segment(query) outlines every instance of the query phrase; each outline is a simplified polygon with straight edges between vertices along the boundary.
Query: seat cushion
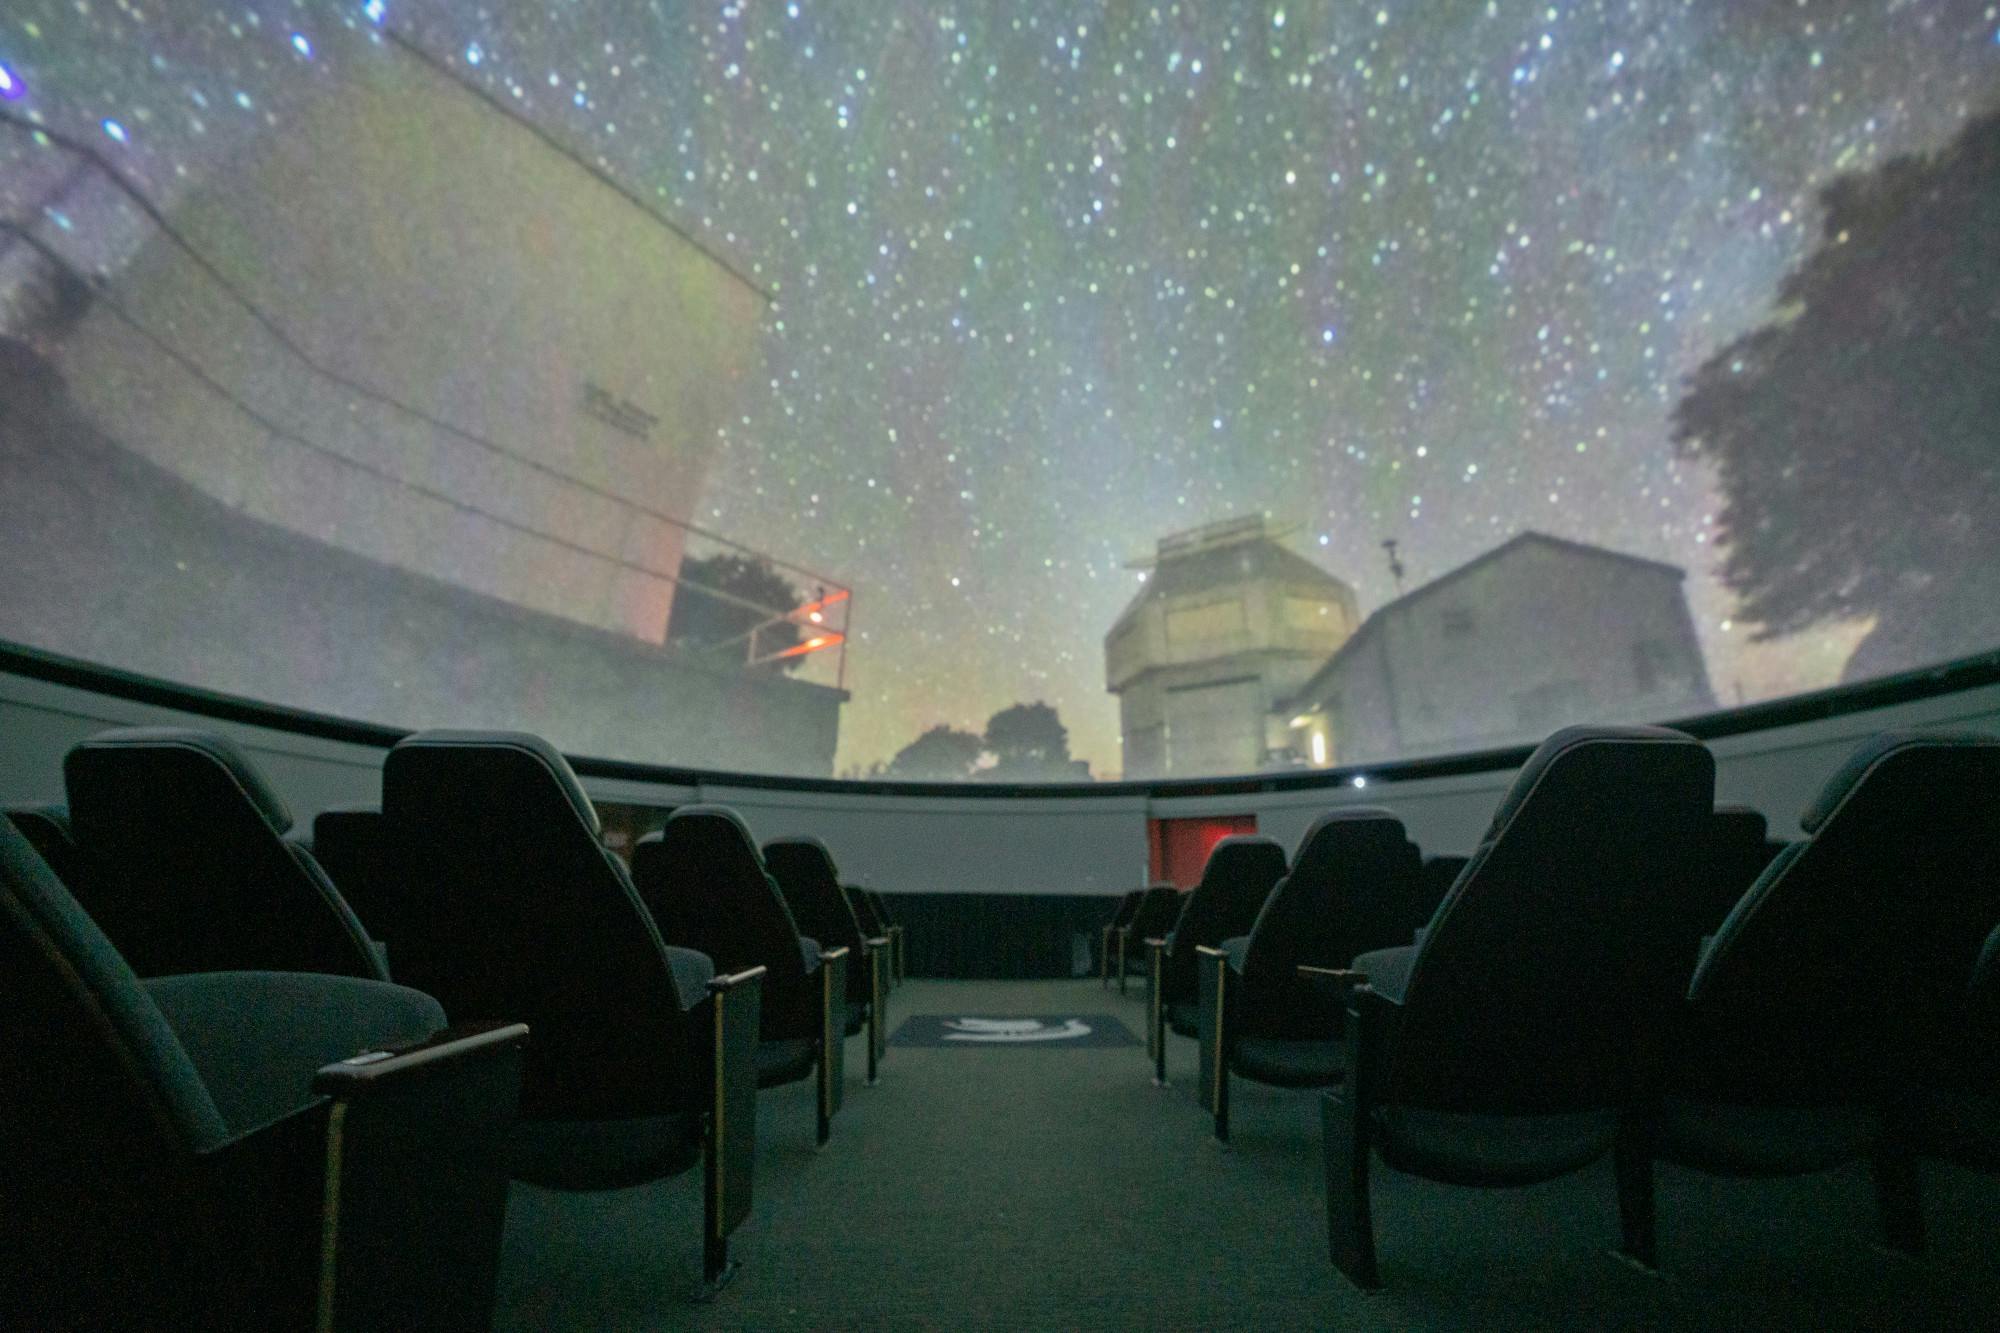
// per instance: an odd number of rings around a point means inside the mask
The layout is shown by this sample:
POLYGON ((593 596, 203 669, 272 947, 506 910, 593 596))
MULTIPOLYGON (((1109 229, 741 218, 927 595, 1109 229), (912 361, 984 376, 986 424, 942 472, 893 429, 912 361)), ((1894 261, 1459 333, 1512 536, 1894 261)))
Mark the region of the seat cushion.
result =
POLYGON ((665 1116, 595 1121, 523 1120, 517 1123, 510 1144, 510 1172, 515 1178, 548 1188, 577 1191, 594 1191, 629 1187, 685 1172, 701 1160, 703 1141, 702 1117, 694 1113, 673 1113, 665 1116))
POLYGON ((1235 1073, 1259 1082, 1287 1087, 1320 1087, 1339 1082, 1344 1075, 1345 1049, 1343 1042, 1244 1037, 1235 1041, 1230 1065, 1235 1073))
POLYGON ((1197 1037, 1199 1033, 1199 1004, 1190 1002, 1176 1002, 1165 1005, 1165 1016, 1170 1029, 1177 1034, 1188 1037, 1197 1037))
POLYGON ((1737 1105, 1669 1099, 1661 1109, 1656 1156, 1714 1174, 1752 1176, 1801 1174, 1825 1170, 1866 1155, 1881 1132, 1878 1113, 1864 1106, 1787 1106, 1737 1105))
POLYGON ((815 1066, 815 1043, 809 1039, 761 1040, 756 1053, 759 1088, 766 1088, 796 1081, 810 1074, 815 1066))
POLYGON ((392 1048, 424 1041, 445 1027, 445 1013, 433 998, 412 989, 374 980, 310 973, 222 972, 147 979, 142 984, 193 1062, 232 1133, 240 1135, 301 1108, 311 1100, 313 1078, 320 1067, 372 1049, 392 1048))
POLYGON ((852 1036, 861 1031, 866 1024, 869 1006, 866 1002, 849 1000, 847 1004, 845 1028, 845 1035, 852 1036))
POLYGON ((1616 1130, 1616 1115, 1609 1111, 1540 1116, 1491 1115, 1392 1107, 1376 1112, 1382 1156, 1394 1168, 1447 1183, 1488 1186, 1529 1184, 1558 1177, 1586 1166, 1611 1150, 1616 1130))

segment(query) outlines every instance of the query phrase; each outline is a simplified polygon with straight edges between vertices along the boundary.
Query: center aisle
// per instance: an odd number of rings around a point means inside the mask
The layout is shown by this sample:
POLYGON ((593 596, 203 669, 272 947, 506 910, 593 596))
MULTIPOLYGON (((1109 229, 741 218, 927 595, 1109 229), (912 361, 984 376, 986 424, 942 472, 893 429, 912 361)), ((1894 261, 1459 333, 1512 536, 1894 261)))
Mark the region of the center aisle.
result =
POLYGON ((1240 1085, 1233 1150, 1214 1144, 1190 1095, 1193 1044, 1175 1039, 1175 1087, 1155 1089, 1143 1052, 1141 985, 1124 998, 1088 982, 929 982, 909 980, 889 1000, 891 1033, 912 1015, 1115 1015, 1136 1044, 1065 1049, 1057 1042, 959 1049, 890 1046, 877 1087, 863 1086, 864 1045, 849 1039, 847 1096, 827 1148, 815 1151, 810 1083, 761 1094, 755 1210, 731 1244, 742 1271, 711 1307, 690 1305, 700 1204, 694 1175, 615 1194, 570 1196, 517 1184, 512 1192, 498 1328, 1220 1327, 1244 1321, 1243 1293, 1255 1290, 1258 1315, 1300 1326, 1321 1325, 1338 1304, 1364 1308, 1352 1292, 1340 1293, 1325 1262, 1315 1100, 1240 1085))

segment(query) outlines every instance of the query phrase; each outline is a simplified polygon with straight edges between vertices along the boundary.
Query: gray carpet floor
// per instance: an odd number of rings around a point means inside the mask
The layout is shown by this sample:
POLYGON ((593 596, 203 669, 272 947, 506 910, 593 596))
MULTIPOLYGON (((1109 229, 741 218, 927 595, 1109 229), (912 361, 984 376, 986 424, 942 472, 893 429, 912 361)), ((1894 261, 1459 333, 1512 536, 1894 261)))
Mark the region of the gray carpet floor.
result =
MULTIPOLYGON (((755 1212, 733 1239, 741 1273, 711 1306, 692 1304, 699 1266, 700 1174, 601 1195, 568 1195, 517 1185, 511 1195, 497 1327, 505 1329, 1077 1329, 1984 1328, 2000 1318, 2000 1181, 1928 1162, 1924 1166, 1931 1249, 1918 1261, 1876 1247, 1866 1171, 1858 1167, 1789 1181, 1729 1181, 1660 1168, 1661 1276, 1642 1274, 1611 1257, 1617 1219, 1609 1162, 1548 1185, 1496 1192, 1434 1185, 1375 1167, 1376 1224, 1386 1291, 1360 1294, 1327 1263, 1316 1094, 1233 1082, 1231 1145, 1218 1145, 1193 1097, 1194 1044, 1170 1037, 1169 1088, 1154 1088, 1142 1048, 890 1049, 877 1087, 863 1087, 864 1045, 849 1041, 847 1099, 826 1149, 815 1150, 810 1083, 761 1095, 755 1212)), ((1141 986, 1122 999, 1093 982, 910 982, 890 998, 891 1028, 911 1014, 1113 1013, 1143 1036, 1141 986)))

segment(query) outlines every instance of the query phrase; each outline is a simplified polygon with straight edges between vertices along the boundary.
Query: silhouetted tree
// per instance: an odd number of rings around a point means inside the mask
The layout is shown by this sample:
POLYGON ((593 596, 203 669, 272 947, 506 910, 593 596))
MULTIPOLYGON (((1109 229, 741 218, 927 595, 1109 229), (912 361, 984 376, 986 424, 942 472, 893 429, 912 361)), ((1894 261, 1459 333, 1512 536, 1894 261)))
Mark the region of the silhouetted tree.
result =
POLYGON ((1720 571, 1765 639, 1841 618, 1873 616, 1877 623, 1845 668, 1848 679, 1865 677, 2000 645, 2000 226, 2000 112, 1971 121, 1950 145, 1933 155, 1898 157, 1870 171, 1838 177, 1819 192, 1824 217, 1818 247, 1781 283, 1771 322, 1730 344, 1699 368, 1674 415, 1674 439, 1682 449, 1711 459, 1726 499, 1719 521, 1727 554, 1720 571))
POLYGON ((984 739, 986 749, 995 756, 995 763, 983 775, 999 779, 1070 776, 1072 772, 1065 729, 1055 708, 1041 701, 1029 704, 1016 704, 995 713, 988 721, 984 739))
POLYGON ((985 749, 985 741, 978 735, 941 724, 929 729, 899 751, 879 773, 884 778, 916 780, 962 780, 970 777, 985 749))
MULTIPOLYGON (((666 643, 696 650, 708 650, 727 662, 740 665, 748 655, 747 632, 772 616, 799 606, 806 600, 785 577, 765 561, 725 552, 710 557, 683 560, 666 635, 666 643)), ((780 651, 803 641, 802 627, 790 621, 764 625, 756 634, 758 655, 780 651)), ((806 659, 801 655, 764 664, 763 669, 795 670, 806 659)))

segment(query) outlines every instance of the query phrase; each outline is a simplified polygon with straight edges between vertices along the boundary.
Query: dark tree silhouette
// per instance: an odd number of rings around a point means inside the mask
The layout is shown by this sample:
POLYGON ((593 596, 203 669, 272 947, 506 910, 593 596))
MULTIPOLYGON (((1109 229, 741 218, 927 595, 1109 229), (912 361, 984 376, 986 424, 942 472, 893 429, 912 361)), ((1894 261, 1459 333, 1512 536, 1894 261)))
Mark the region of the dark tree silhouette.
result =
POLYGON ((970 777, 985 749, 985 741, 978 735, 941 724, 929 729, 899 751, 878 774, 884 778, 917 780, 962 780, 970 777))
POLYGON ((997 762, 982 775, 997 779, 1058 777, 1072 775, 1066 731, 1055 708, 1040 701, 1030 704, 1016 704, 995 713, 988 721, 984 739, 986 748, 997 762))
POLYGON ((1950 145, 1933 155, 1898 157, 1871 171, 1838 177, 1821 190, 1822 235, 1815 251, 1781 283, 1771 322, 1730 344, 1699 368, 1674 415, 1674 439, 1683 451, 1711 459, 1727 499, 1720 516, 1724 581, 1743 598, 1744 615, 1766 639, 1842 618, 1872 616, 1876 624, 1847 665, 1846 678, 1859 679, 2000 645, 2000 227, 2000 112, 1971 121, 1950 145))
MULTIPOLYGON (((666 643, 711 654, 727 664, 741 665, 748 657, 748 635, 752 627, 802 604, 806 598, 768 562, 725 552, 711 557, 683 560, 666 635, 666 643)), ((759 656, 779 651, 804 641, 801 626, 782 620, 758 629, 756 646, 759 656)), ((802 655, 765 663, 760 669, 795 670, 806 658, 802 655)))

